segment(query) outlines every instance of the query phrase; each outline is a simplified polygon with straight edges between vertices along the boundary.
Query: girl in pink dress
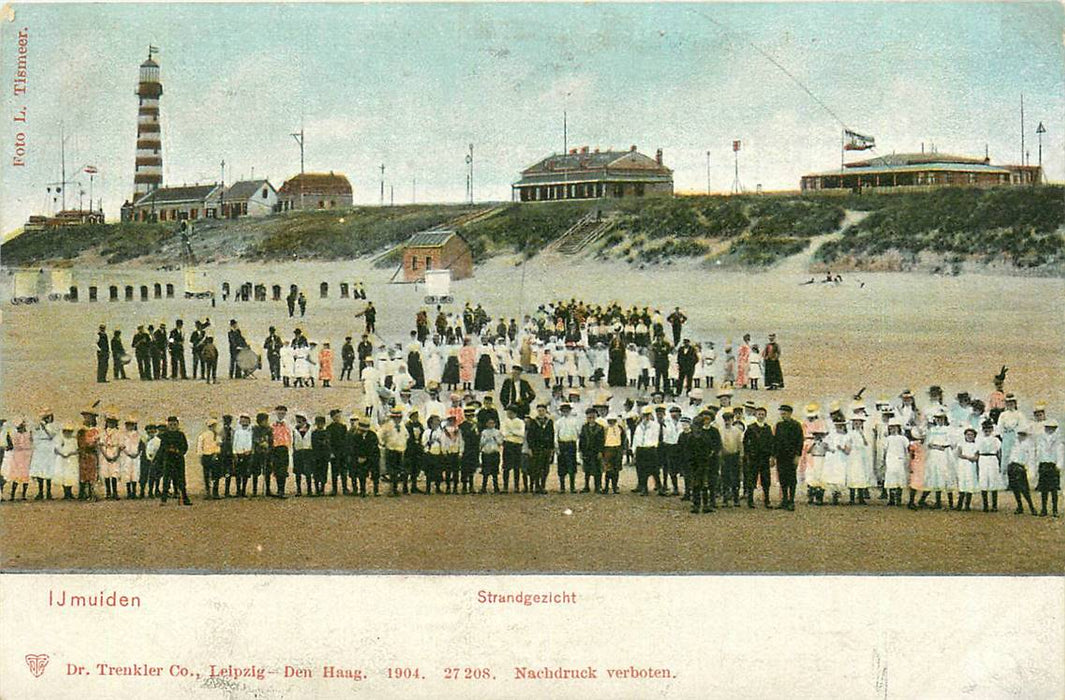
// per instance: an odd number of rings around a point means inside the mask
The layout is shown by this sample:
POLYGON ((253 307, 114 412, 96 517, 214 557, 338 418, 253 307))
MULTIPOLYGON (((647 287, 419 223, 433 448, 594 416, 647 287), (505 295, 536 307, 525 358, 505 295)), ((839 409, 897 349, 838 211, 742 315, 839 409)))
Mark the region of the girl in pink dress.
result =
POLYGON ((476 360, 476 349, 472 346, 469 338, 467 337, 459 351, 459 370, 460 380, 463 390, 468 391, 472 389, 472 384, 474 380, 474 368, 476 360))
POLYGON ((330 383, 333 379, 333 352, 328 342, 325 342, 319 352, 318 358, 319 362, 319 379, 323 387, 329 387, 330 383))
POLYGON ((748 378, 750 354, 751 348, 749 343, 750 339, 750 334, 744 334, 743 341, 738 350, 737 357, 737 367, 736 386, 741 387, 746 387, 748 382, 748 378))
POLYGON ((553 373, 553 358, 550 348, 544 347, 541 357, 540 372, 546 388, 550 388, 551 384, 551 380, 553 373))
POLYGON ((4 476, 11 484, 10 500, 14 500, 17 486, 21 485, 21 500, 26 500, 26 492, 29 481, 29 466, 33 448, 32 435, 27 426, 25 418, 23 418, 18 420, 14 430, 8 433, 4 465, 4 476))

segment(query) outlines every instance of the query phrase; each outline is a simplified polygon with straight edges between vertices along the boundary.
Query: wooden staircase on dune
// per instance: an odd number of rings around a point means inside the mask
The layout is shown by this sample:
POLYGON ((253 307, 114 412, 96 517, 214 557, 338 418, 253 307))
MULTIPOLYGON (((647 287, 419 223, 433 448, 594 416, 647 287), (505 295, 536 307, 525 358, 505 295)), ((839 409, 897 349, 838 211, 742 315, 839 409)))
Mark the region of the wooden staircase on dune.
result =
POLYGON ((589 246, 606 234, 614 225, 614 220, 609 218, 600 218, 594 210, 572 225, 568 230, 545 247, 544 253, 557 253, 563 255, 575 255, 589 246))

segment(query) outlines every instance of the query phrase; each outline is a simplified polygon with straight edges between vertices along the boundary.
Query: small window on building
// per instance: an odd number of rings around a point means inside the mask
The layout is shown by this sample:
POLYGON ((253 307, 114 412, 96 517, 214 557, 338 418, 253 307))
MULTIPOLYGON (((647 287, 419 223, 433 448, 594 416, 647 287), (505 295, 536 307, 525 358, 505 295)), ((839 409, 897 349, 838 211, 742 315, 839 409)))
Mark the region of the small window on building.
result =
POLYGON ((411 261, 411 270, 415 272, 418 268, 418 261, 417 257, 412 256, 411 261))
POLYGON ((162 285, 159 283, 155 283, 153 287, 154 297, 156 299, 162 298, 162 285))
POLYGON ((264 199, 268 199, 268 188, 264 187, 262 191, 261 197, 264 199))
POLYGON ((118 287, 113 285, 109 287, 109 301, 117 301, 119 297, 118 287))
POLYGON ((340 283, 340 298, 349 298, 349 284, 344 282, 340 283))
POLYGON ((125 296, 125 301, 133 301, 134 297, 134 287, 131 285, 127 285, 124 290, 125 296))
POLYGON ((432 257, 430 256, 426 256, 425 259, 425 269, 427 270, 431 270, 432 268, 432 257))
POLYGON ((98 298, 98 288, 95 286, 89 286, 89 302, 96 302, 98 298))
POLYGON ((174 298, 174 286, 171 282, 166 285, 166 298, 170 299, 174 298))
POLYGON ((149 288, 145 285, 140 286, 140 301, 147 301, 149 298, 149 288))

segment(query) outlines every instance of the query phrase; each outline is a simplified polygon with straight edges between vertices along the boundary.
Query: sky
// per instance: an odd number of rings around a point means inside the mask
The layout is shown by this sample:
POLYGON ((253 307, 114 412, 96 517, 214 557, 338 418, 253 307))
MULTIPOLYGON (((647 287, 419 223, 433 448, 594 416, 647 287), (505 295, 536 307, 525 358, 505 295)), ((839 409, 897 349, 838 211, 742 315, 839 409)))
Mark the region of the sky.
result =
MULTIPOLYGON (((995 163, 1021 161, 1020 102, 1024 94, 1026 143, 1032 164, 1037 161, 1036 124, 1044 122, 1043 161, 1049 180, 1065 181, 1065 12, 1058 3, 653 4, 65 4, 15 5, 13 21, 0 23, 0 73, 3 87, 0 232, 10 233, 31 214, 55 211, 48 184, 60 180, 60 130, 66 135, 68 176, 91 164, 99 170, 91 186, 110 219, 132 192, 137 113, 136 82, 148 45, 158 46, 164 94, 161 100, 164 185, 218 181, 225 160, 225 180, 267 176, 276 187, 299 171, 299 149, 290 133, 305 129, 307 171, 342 171, 352 181, 356 203, 378 204, 382 163, 388 202, 458 202, 465 198, 467 149, 474 144, 474 193, 476 200, 508 200, 520 170, 563 146, 563 112, 567 114, 569 147, 662 149, 678 192, 705 192, 708 184, 712 191, 729 192, 734 180, 733 139, 740 139, 739 179, 746 190, 797 189, 801 174, 838 168, 842 125, 876 138, 875 155, 935 148, 944 153, 982 156, 986 147, 995 163), (18 30, 28 30, 28 93, 16 98, 11 90, 18 30), (12 166, 16 133, 26 134, 26 166, 12 166), (12 115, 25 106, 28 121, 16 125, 12 115)), ((88 204, 89 178, 82 173, 68 189, 67 207, 88 204)))

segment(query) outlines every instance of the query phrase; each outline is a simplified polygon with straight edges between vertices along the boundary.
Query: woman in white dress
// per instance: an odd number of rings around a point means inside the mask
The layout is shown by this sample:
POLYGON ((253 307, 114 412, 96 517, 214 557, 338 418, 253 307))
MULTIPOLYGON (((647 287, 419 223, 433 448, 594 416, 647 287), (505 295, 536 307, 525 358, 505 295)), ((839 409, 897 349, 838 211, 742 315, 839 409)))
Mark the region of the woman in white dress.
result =
POLYGON ((590 354, 591 352, 586 345, 581 345, 575 348, 576 366, 577 375, 580 387, 585 388, 587 379, 593 375, 594 371, 590 354))
POLYGON ((887 434, 884 440, 884 487, 889 493, 889 505, 901 506, 902 490, 908 483, 909 441, 902 433, 903 422, 897 418, 891 418, 887 425, 887 434))
POLYGON ((292 352, 293 360, 293 365, 292 374, 294 387, 301 387, 305 386, 305 379, 310 376, 309 347, 302 346, 294 348, 292 352))
MULTIPOLYGON (((850 448, 847 461, 846 480, 849 491, 849 503, 854 505, 856 496, 859 505, 865 505, 865 489, 869 488, 870 484, 869 476, 872 471, 872 450, 864 429, 865 417, 858 414, 851 415, 850 448)), ((752 358, 756 351, 757 346, 753 346, 751 352, 752 358)))
POLYGON ((438 384, 441 382, 443 368, 443 364, 440 351, 436 344, 431 342, 425 348, 424 357, 424 367, 425 379, 427 384, 431 382, 438 384))
POLYGON ((846 422, 841 419, 834 423, 834 431, 826 437, 826 451, 821 479, 825 490, 832 492, 832 505, 838 505, 841 492, 846 487, 846 482, 848 459, 852 442, 847 430, 846 422))
POLYGON ((54 479, 58 485, 62 486, 64 494, 62 500, 70 500, 74 499, 73 488, 79 484, 79 469, 77 440, 75 435, 76 427, 73 423, 63 424, 61 433, 54 442, 53 451, 55 455, 54 474, 54 479))
POLYGON ((963 439, 956 448, 957 487, 959 494, 957 510, 970 511, 973 493, 977 490, 977 463, 979 459, 976 442, 976 429, 966 425, 963 434, 963 439))
POLYGON ((139 480, 141 455, 144 448, 144 444, 138 429, 138 423, 135 417, 131 416, 126 419, 124 437, 119 462, 120 480, 124 482, 126 487, 127 499, 136 498, 136 487, 139 480))
POLYGON ((54 422, 54 416, 49 408, 41 412, 39 424, 33 430, 33 451, 30 463, 30 477, 36 479, 38 488, 35 500, 40 500, 44 498, 51 499, 51 483, 54 475, 55 463, 54 441, 59 435, 58 427, 54 422))
POLYGON ((572 344, 568 344, 565 348, 563 355, 563 370, 566 381, 568 387, 573 387, 574 381, 578 376, 578 372, 576 348, 572 344))
POLYGON ((997 512, 997 493, 1006 487, 1001 475, 1001 442, 994 434, 994 422, 987 420, 982 423, 982 433, 976 441, 978 458, 977 465, 977 484, 982 496, 982 510, 989 513, 988 494, 991 495, 992 512, 997 512))
POLYGON ((294 375, 294 353, 293 349, 288 341, 284 341, 279 353, 280 365, 280 371, 284 386, 289 387, 294 375))
POLYGON ((822 422, 820 424, 813 428, 810 437, 811 441, 807 450, 807 464, 804 472, 805 482, 808 492, 808 500, 810 504, 824 505, 824 482, 823 477, 827 447, 827 432, 822 422))
POLYGON ((763 361, 759 346, 756 344, 751 346, 748 358, 747 377, 749 388, 756 391, 763 374, 763 361))
POLYGON ((925 441, 926 448, 923 481, 923 492, 920 499, 919 506, 924 506, 930 493, 935 492, 935 503, 933 507, 937 509, 942 508, 941 498, 946 482, 946 472, 948 468, 947 453, 952 447, 945 411, 938 410, 933 413, 934 424, 929 427, 925 441))

